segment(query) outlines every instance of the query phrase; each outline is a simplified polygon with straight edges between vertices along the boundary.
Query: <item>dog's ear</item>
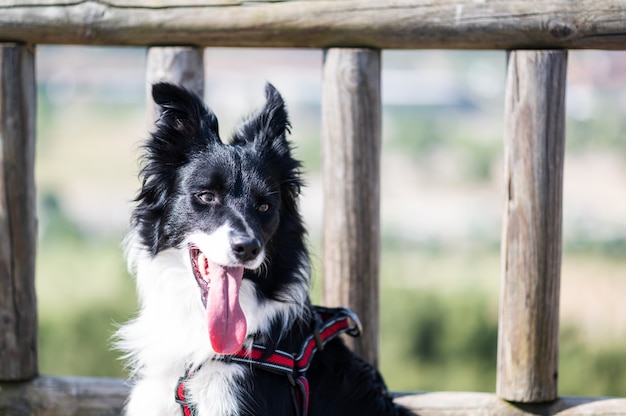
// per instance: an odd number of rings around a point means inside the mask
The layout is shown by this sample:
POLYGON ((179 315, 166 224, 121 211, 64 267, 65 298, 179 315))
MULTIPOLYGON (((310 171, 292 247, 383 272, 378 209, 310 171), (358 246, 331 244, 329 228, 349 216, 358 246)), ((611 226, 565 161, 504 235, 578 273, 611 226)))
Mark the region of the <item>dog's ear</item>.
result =
POLYGON ((154 101, 158 106, 157 129, 164 133, 163 136, 176 141, 190 144, 197 143, 219 141, 218 122, 215 115, 196 94, 184 88, 168 83, 157 83, 152 86, 152 96, 154 101))
POLYGON ((244 143, 246 142, 264 145, 271 145, 274 147, 286 145, 286 134, 289 133, 291 127, 283 98, 277 90, 272 84, 267 83, 265 90, 266 101, 264 107, 257 113, 244 122, 234 136, 233 143, 244 143))

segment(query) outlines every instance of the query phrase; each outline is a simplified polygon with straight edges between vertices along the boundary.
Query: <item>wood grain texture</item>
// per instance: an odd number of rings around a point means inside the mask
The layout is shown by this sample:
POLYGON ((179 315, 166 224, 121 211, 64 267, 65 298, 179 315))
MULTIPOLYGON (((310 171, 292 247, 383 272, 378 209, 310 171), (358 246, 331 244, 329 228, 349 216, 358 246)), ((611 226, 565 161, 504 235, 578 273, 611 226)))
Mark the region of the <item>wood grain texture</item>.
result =
POLYGON ((354 47, 412 49, 436 48, 451 49, 593 48, 606 49, 626 49, 626 32, 623 23, 626 19, 626 4, 620 0, 494 0, 484 1, 462 0, 304 0, 281 1, 191 0, 112 0, 108 1, 0 0, 0 39, 33 43, 105 45, 184 45, 258 47, 354 47))
POLYGON ((193 91, 202 97, 204 93, 204 49, 196 47, 150 47, 148 51, 146 67, 146 85, 147 97, 146 101, 148 105, 147 113, 149 129, 151 130, 158 115, 157 110, 151 96, 152 84, 160 82, 167 82, 182 86, 193 91))
POLYGON ((505 109, 505 184, 507 184, 502 237, 502 260, 498 352, 497 394, 504 399, 519 402, 540 402, 553 400, 557 397, 560 275, 561 259, 562 188, 563 175, 565 102, 567 51, 514 51, 509 54, 505 109))
MULTIPOLYGON (((0 416, 119 416, 129 390, 123 380, 98 378, 56 377, 41 377, 26 383, 0 383, 0 416)), ((469 415, 492 416, 533 416, 537 415, 550 416, 623 416, 626 411, 626 399, 603 398, 565 397, 550 403, 536 404, 512 404, 500 399, 495 394, 481 393, 446 392, 397 394, 396 401, 404 405, 420 416, 464 416, 469 415)))
POLYGON ((606 398, 563 397, 549 403, 531 404, 510 403, 499 398, 495 394, 483 393, 445 392, 433 392, 428 393, 400 395, 396 398, 397 402, 403 404, 417 415, 422 416, 465 416, 469 415, 492 416, 534 416, 538 415, 547 416, 614 416, 626 414, 626 399, 606 398))
POLYGON ((35 291, 36 203, 34 176, 35 131, 35 119, 36 115, 34 57, 33 51, 24 45, 12 44, 0 44, 0 380, 25 380, 33 378, 37 373, 37 316, 35 291))
POLYGON ((123 380, 102 378, 54 377, 40 377, 30 382, 22 383, 0 383, 0 415, 5 416, 119 416, 130 390, 123 380))
POLYGON ((376 364, 378 356, 379 317, 380 159, 381 131, 380 51, 364 49, 330 49, 325 52, 323 75, 322 110, 322 162, 324 193, 324 267, 323 300, 326 305, 351 307, 360 317, 365 331, 360 338, 347 340, 359 355, 376 364))

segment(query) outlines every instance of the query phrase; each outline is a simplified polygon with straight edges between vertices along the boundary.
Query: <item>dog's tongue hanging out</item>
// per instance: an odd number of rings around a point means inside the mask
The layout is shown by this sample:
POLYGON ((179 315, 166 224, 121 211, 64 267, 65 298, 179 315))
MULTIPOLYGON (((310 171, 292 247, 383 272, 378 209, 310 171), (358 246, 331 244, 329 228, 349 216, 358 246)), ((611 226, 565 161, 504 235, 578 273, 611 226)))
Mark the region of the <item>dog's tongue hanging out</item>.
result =
POLYGON ((226 267, 208 262, 208 268, 202 272, 209 274, 205 277, 209 284, 206 309, 208 316, 208 327, 211 345, 214 351, 219 354, 233 354, 241 348, 246 337, 247 327, 246 319, 239 302, 239 292, 243 276, 244 267, 226 267))

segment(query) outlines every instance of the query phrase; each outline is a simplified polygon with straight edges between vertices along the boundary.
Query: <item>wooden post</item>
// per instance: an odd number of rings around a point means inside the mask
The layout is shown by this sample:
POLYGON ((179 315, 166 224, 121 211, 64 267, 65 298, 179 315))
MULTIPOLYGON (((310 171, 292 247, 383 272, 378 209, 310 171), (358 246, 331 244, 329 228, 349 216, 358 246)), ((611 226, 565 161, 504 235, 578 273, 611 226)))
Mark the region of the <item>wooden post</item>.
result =
POLYGON ((28 46, 17 44, 0 44, 0 380, 9 381, 29 380, 37 375, 37 315, 35 287, 36 215, 36 201, 34 175, 35 128, 36 108, 36 87, 33 50, 28 46))
POLYGON ((360 316, 364 331, 357 340, 348 340, 356 353, 372 363, 377 363, 378 355, 379 311, 379 232, 381 117, 380 75, 380 51, 364 49, 333 49, 325 51, 323 74, 322 119, 324 206, 324 248, 323 260, 324 266, 323 301, 327 306, 349 306, 360 316))
POLYGON ((555 400, 557 396, 560 273, 561 255, 562 182, 563 174, 565 98, 567 54, 564 50, 542 51, 512 51, 509 56, 506 90, 505 117, 505 175, 506 193, 502 239, 502 258, 498 353, 497 393, 502 399, 518 402, 543 402, 555 400))
POLYGON ((183 86, 197 93, 198 95, 203 96, 204 92, 204 76, 203 49, 196 47, 151 47, 148 51, 146 75, 147 91, 148 121, 151 128, 157 116, 156 111, 151 94, 151 85, 160 82, 167 82, 183 86))

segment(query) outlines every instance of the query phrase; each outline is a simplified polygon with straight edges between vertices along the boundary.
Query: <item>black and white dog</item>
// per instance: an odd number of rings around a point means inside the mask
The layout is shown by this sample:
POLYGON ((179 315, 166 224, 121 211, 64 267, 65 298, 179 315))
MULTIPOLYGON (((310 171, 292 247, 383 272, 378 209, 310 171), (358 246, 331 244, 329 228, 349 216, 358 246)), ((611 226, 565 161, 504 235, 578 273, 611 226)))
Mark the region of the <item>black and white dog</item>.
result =
POLYGON ((219 139, 217 118, 193 92, 167 83, 153 85, 152 95, 161 112, 154 131, 145 145, 141 184, 132 218, 132 229, 126 240, 128 264, 136 276, 140 306, 139 317, 120 328, 118 347, 126 352, 134 386, 125 410, 128 416, 162 416, 195 415, 199 416, 288 415, 408 415, 407 411, 394 405, 377 370, 350 353, 337 334, 358 331, 351 312, 311 307, 308 295, 310 267, 305 242, 305 229, 296 203, 301 185, 300 163, 294 159, 286 136, 290 128, 284 101, 274 87, 267 84, 265 107, 243 122, 228 145, 219 139))

